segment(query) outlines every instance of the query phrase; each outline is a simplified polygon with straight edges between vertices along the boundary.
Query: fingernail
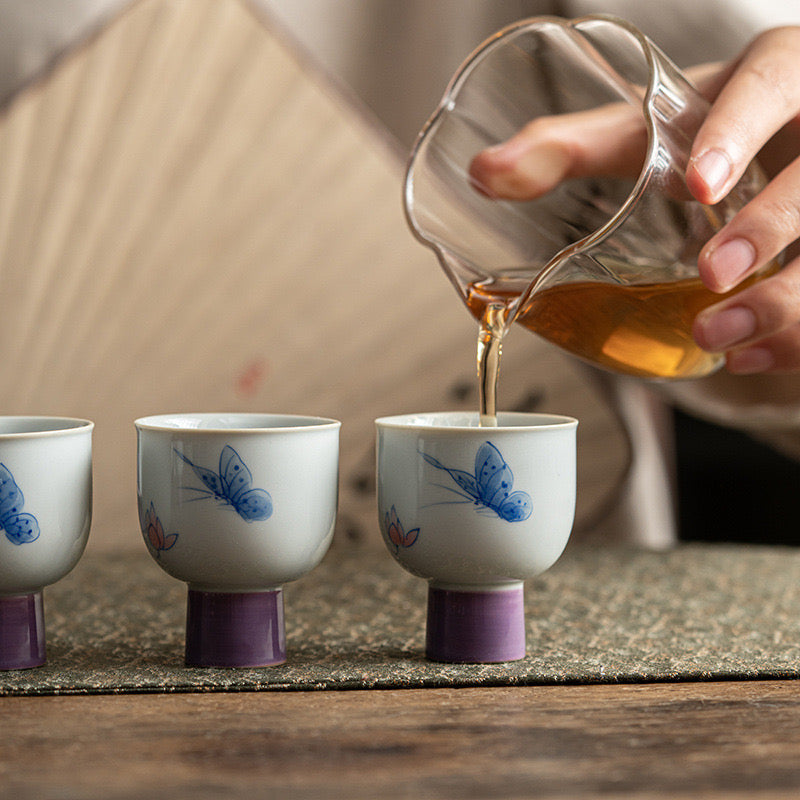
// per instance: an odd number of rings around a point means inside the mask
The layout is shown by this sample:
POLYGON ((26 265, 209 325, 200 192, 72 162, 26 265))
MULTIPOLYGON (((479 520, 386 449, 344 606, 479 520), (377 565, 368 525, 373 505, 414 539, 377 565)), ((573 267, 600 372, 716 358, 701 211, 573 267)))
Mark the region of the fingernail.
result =
POLYGON ((732 172, 732 163, 724 151, 717 149, 713 149, 705 152, 694 161, 695 169, 712 195, 716 196, 722 191, 732 172))
POLYGON ((732 352, 728 354, 726 364, 729 371, 733 373, 743 375, 763 372, 773 367, 775 362, 772 353, 768 350, 761 347, 754 347, 732 352))
POLYGON ((704 348, 713 352, 718 352, 726 350, 732 346, 753 336, 756 331, 757 320, 753 312, 747 308, 739 306, 715 312, 708 312, 700 315, 697 320, 700 330, 701 343, 704 348))
POLYGON ((726 291, 734 286, 752 267, 756 258, 755 249, 751 243, 744 239, 736 238, 723 243, 710 253, 707 262, 716 281, 719 291, 726 291))

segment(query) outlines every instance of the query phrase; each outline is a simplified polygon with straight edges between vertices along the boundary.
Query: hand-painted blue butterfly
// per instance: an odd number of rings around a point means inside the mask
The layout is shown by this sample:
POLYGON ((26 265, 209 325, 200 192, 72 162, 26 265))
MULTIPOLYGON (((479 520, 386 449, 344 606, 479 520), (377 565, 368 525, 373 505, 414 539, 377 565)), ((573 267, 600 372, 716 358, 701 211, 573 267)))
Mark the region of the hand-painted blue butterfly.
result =
POLYGON ((32 542, 40 536, 40 530, 36 518, 31 514, 22 512, 24 497, 11 472, 5 465, 0 464, 0 525, 9 541, 16 545, 32 542))
POLYGON ((421 453, 426 462, 450 475, 456 483, 466 494, 456 493, 473 501, 477 505, 485 507, 493 511, 501 518, 509 522, 525 521, 532 514, 532 502, 529 494, 523 491, 512 491, 513 483, 513 473, 496 446, 487 441, 480 446, 476 455, 474 475, 466 471, 447 467, 430 455, 421 453))
POLYGON ((221 452, 219 462, 219 473, 197 465, 180 452, 175 451, 183 461, 187 463, 207 488, 184 487, 203 494, 197 500, 213 497, 227 505, 231 505, 236 512, 247 522, 266 519, 271 516, 273 509, 271 495, 264 489, 252 488, 252 474, 234 448, 227 444, 221 452))

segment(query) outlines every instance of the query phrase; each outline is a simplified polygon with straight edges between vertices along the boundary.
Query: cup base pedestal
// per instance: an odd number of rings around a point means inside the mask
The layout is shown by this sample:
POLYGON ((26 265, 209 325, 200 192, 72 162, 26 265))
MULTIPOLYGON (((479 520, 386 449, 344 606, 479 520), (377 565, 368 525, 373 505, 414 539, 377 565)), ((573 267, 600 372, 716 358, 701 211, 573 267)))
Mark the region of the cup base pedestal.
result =
POLYGON ((283 663, 286 659, 284 618, 282 590, 237 593, 200 591, 188 589, 185 662, 188 666, 209 667, 252 667, 271 666, 283 663))
POLYGON ((430 585, 428 593, 426 639, 426 657, 432 661, 458 663, 495 663, 522 659, 526 652, 526 645, 523 584, 519 583, 507 588, 490 591, 467 591, 444 589, 430 585))
POLYGON ((41 666, 46 662, 44 617, 42 591, 29 594, 0 597, 0 670, 25 669, 41 666))

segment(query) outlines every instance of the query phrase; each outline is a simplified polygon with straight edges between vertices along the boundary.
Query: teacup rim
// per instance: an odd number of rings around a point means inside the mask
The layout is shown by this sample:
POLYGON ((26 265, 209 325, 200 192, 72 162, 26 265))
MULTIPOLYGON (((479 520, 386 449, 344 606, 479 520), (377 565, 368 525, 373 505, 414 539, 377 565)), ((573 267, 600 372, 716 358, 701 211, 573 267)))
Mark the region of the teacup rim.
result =
POLYGON ((258 433, 263 434, 337 429, 341 427, 341 421, 332 418, 310 415, 263 412, 175 412, 144 416, 135 420, 134 424, 137 430, 180 433, 181 435, 240 434, 258 433), (176 420, 203 422, 221 421, 226 418, 234 422, 238 420, 239 424, 228 425, 218 424, 206 427, 175 424, 176 420), (272 420, 273 424, 251 425, 242 424, 247 420, 251 421, 264 420, 272 420), (170 419, 174 423, 167 424, 170 419))
POLYGON ((25 438, 37 438, 84 434, 93 430, 95 425, 93 421, 85 418, 55 415, 0 415, 0 441, 25 438), (4 430, 4 426, 15 423, 28 426, 25 430, 4 430))
POLYGON ((435 412, 419 412, 376 418, 375 423, 376 427, 421 431, 434 431, 438 433, 451 432, 461 433, 478 431, 484 434, 490 431, 493 433, 543 429, 575 428, 579 423, 578 419, 568 415, 545 412, 497 412, 498 426, 480 426, 480 413, 467 411, 437 411, 435 412), (446 418, 464 420, 459 424, 436 424, 446 418))

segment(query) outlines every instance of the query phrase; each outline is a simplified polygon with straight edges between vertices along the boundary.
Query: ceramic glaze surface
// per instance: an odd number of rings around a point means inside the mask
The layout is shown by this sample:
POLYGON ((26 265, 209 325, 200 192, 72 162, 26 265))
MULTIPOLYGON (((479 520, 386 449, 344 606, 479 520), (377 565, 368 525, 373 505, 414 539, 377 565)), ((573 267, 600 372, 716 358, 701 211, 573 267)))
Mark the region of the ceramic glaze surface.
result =
POLYGON ((92 499, 92 421, 52 417, 1 417, 0 422, 0 576, 0 595, 12 595, 36 592, 62 578, 76 565, 85 548, 91 525, 92 499))
POLYGON ((544 414, 498 414, 499 428, 479 427, 477 414, 445 413, 383 418, 376 421, 378 434, 377 453, 378 510, 383 536, 389 550, 404 568, 440 587, 464 589, 497 588, 535 576, 549 568, 559 558, 568 540, 574 517, 576 485, 576 419, 544 414))
POLYGON ((199 591, 247 592, 271 590, 298 578, 318 564, 329 547, 335 523, 338 491, 339 422, 321 418, 280 415, 244 414, 185 414, 138 419, 138 495, 140 522, 147 549, 165 571, 199 591))

